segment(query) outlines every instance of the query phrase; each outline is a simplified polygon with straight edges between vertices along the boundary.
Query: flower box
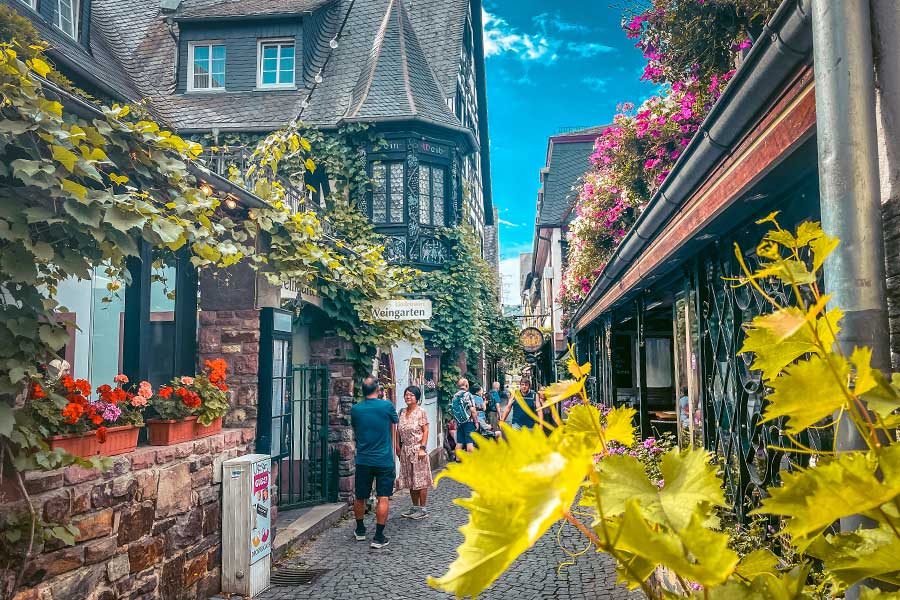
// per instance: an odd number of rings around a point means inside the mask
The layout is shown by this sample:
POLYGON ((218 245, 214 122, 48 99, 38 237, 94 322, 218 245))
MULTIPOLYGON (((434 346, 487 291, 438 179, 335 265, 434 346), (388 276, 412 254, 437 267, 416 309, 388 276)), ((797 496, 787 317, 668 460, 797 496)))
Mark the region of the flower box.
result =
POLYGON ((82 435, 57 435, 49 437, 47 441, 51 449, 60 449, 69 454, 80 457, 90 457, 98 455, 100 452, 99 443, 97 439, 96 432, 92 431, 82 435))
POLYGON ((192 440, 196 437, 195 429, 199 427, 196 422, 198 417, 192 416, 183 420, 165 419, 148 419, 147 424, 150 444, 163 446, 176 444, 192 440))
POLYGON ((130 452, 136 449, 138 440, 139 428, 132 425, 127 425, 108 428, 106 434, 106 441, 102 443, 98 443, 99 447, 99 451, 102 456, 112 456, 130 452))
MULTIPOLYGON (((194 438, 202 438, 217 434, 222 431, 222 416, 212 421, 212 423, 208 426, 201 425, 199 422, 195 422, 194 427, 194 438)), ((196 417, 194 417, 195 421, 196 417)))

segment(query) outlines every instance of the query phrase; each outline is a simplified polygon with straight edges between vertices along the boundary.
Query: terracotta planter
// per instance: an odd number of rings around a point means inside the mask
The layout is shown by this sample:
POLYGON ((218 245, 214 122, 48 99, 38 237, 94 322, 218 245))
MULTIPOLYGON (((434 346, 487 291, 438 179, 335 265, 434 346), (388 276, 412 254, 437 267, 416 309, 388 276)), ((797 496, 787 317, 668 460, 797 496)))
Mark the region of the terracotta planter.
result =
POLYGON ((126 425, 124 426, 112 427, 107 429, 106 442, 99 444, 99 451, 102 456, 112 456, 130 452, 136 449, 138 440, 139 428, 132 425, 126 425))
POLYGON ((63 435, 51 436, 47 441, 51 449, 60 449, 72 455, 82 457, 89 457, 98 455, 100 453, 99 444, 95 432, 92 431, 82 435, 63 435))
POLYGON ((191 440, 195 438, 195 428, 198 427, 196 423, 197 417, 191 416, 181 421, 166 419, 151 419, 147 421, 149 437, 149 443, 152 445, 171 445, 191 440))
POLYGON ((202 426, 199 422, 195 422, 194 427, 194 438, 200 438, 207 437, 215 434, 221 432, 222 428, 222 418, 220 417, 212 422, 209 426, 202 426))

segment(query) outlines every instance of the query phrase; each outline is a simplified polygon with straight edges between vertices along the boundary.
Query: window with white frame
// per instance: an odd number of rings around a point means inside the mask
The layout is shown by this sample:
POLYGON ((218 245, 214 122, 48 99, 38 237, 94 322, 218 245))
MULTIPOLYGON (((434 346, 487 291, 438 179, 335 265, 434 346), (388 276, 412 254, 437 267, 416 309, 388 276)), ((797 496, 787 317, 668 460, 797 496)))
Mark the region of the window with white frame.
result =
POLYGON ((445 169, 441 167, 422 164, 420 168, 419 177, 419 192, 420 224, 441 227, 445 226, 445 169))
POLYGON ((20 2, 21 3, 25 5, 34 10, 36 10, 36 4, 37 0, 19 0, 20 2))
POLYGON ((224 44, 204 42, 189 44, 188 91, 225 91, 225 76, 226 48, 224 44))
MULTIPOLYGON (((58 0, 57 21, 58 28, 72 38, 77 40, 77 25, 79 9, 79 4, 78 0, 58 0)), ((25 2, 34 8, 34 2, 25 2)))
POLYGON ((295 44, 293 39, 286 39, 282 40, 260 40, 258 46, 258 60, 257 87, 293 87, 295 83, 295 44))

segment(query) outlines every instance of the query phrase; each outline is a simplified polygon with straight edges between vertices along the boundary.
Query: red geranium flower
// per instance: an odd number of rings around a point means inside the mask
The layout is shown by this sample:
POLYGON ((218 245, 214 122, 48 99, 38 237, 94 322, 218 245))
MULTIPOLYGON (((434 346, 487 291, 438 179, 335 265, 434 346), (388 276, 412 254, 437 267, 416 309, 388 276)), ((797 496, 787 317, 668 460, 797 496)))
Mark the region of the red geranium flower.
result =
POLYGON ((107 428, 100 426, 96 431, 96 435, 99 443, 104 444, 107 440, 107 428))
POLYGON ((33 399, 38 399, 45 398, 46 394, 43 390, 41 385, 36 382, 32 382, 31 386, 30 395, 33 399))
POLYGON ((75 381, 70 375, 66 375, 61 378, 61 382, 67 391, 73 391, 75 387, 75 381))
POLYGON ((109 401, 114 404, 116 404, 127 399, 127 394, 124 389, 120 388, 116 388, 112 390, 109 396, 109 401))
POLYGON ((91 386, 89 382, 83 379, 79 379, 74 382, 74 386, 82 395, 86 397, 91 394, 91 386))
POLYGON ((66 417, 66 422, 70 424, 75 424, 83 413, 83 408, 79 403, 70 402, 62 411, 62 416, 66 417))
POLYGON ((172 387, 167 386, 163 386, 159 388, 158 393, 159 396, 165 399, 169 399, 174 391, 172 387))

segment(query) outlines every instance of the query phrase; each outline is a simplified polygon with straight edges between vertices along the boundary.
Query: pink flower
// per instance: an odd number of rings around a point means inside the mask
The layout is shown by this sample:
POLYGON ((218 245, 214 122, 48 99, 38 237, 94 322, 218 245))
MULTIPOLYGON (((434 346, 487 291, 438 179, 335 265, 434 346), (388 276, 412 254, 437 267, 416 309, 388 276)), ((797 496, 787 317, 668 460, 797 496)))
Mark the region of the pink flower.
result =
POLYGON ((139 386, 138 396, 146 400, 153 396, 153 392, 152 387, 150 383, 146 381, 142 381, 139 386))
POLYGON ((131 399, 130 404, 135 407, 145 407, 148 403, 148 399, 140 395, 136 395, 131 399))
POLYGON ((192 377, 187 376, 183 376, 180 378, 180 382, 184 385, 192 385, 194 382, 194 378, 192 377))
POLYGON ((122 374, 118 374, 113 378, 115 383, 128 383, 129 381, 128 377, 126 375, 122 374))

